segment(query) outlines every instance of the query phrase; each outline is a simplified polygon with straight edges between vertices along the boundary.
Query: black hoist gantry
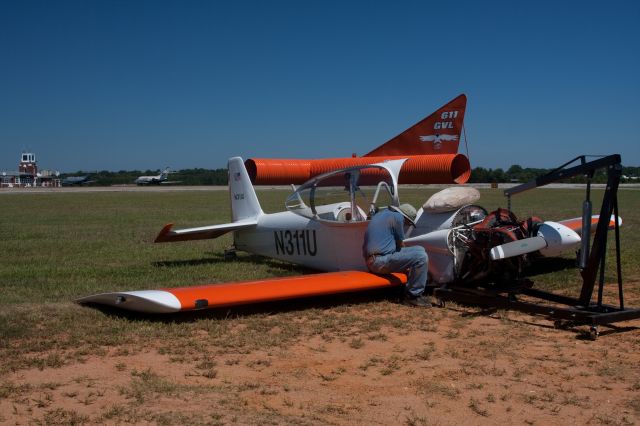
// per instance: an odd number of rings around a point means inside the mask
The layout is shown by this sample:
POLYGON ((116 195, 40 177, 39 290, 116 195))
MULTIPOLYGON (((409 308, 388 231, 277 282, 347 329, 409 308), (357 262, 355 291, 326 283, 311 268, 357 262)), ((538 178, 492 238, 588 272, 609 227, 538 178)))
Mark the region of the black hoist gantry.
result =
POLYGON ((503 309, 511 309, 533 314, 546 315, 558 327, 577 325, 589 325, 589 338, 596 339, 600 333, 597 326, 640 318, 640 309, 625 308, 620 255, 620 236, 618 202, 617 193, 622 172, 621 159, 619 153, 588 161, 585 155, 579 156, 548 173, 528 182, 505 190, 504 193, 508 200, 509 211, 511 207, 511 197, 522 192, 576 176, 586 176, 586 194, 582 211, 582 244, 578 254, 577 264, 581 273, 582 285, 579 297, 564 296, 532 287, 522 289, 520 293, 527 296, 526 300, 517 298, 512 294, 503 294, 481 289, 471 289, 456 285, 435 289, 433 294, 442 301, 449 300, 467 304, 487 306, 503 309), (605 282, 606 252, 609 233, 610 220, 613 215, 615 222, 614 230, 618 301, 617 306, 603 303, 603 293, 605 282), (592 209, 591 194, 591 182, 596 170, 606 169, 607 180, 595 232, 590 239, 592 209), (597 296, 595 302, 592 298, 597 283, 597 296))

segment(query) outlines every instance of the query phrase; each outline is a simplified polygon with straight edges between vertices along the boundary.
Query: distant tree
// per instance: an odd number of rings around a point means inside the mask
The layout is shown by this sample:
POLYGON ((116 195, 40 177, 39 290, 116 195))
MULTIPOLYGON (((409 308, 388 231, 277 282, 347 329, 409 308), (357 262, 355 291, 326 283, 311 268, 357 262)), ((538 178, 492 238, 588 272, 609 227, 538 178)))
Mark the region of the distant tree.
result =
POLYGON ((489 174, 488 170, 482 167, 477 167, 473 169, 472 168, 471 175, 469 181, 471 183, 484 183, 489 182, 488 178, 489 174))
POLYGON ((492 182, 496 182, 500 183, 507 182, 507 176, 503 170, 504 169, 498 168, 494 170, 493 170, 491 176, 492 174, 492 182))
POLYGON ((510 177, 517 177, 522 173, 524 169, 519 165, 515 164, 517 165, 513 165, 507 170, 506 174, 510 177))

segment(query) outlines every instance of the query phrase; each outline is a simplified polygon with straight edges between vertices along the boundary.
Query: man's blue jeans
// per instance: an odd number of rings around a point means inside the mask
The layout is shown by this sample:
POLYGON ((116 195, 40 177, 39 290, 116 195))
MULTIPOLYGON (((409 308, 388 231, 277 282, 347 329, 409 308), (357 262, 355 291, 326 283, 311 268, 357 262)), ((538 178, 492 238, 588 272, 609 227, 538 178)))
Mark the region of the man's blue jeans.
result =
POLYGON ((402 247, 401 250, 390 254, 371 257, 367 258, 367 265, 370 271, 380 274, 386 274, 394 272, 400 272, 405 273, 408 269, 408 279, 406 287, 406 294, 412 297, 416 297, 423 294, 427 283, 428 261, 428 257, 423 247, 419 246, 411 246, 409 247, 402 247))

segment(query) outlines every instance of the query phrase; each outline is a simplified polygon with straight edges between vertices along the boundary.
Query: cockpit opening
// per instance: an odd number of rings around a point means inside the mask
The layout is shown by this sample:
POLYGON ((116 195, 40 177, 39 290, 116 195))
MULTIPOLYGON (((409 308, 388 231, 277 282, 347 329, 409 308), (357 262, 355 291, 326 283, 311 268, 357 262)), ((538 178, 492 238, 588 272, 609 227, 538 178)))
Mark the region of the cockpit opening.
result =
POLYGON ((349 168, 332 172, 315 177, 301 186, 292 194, 288 198, 285 204, 288 210, 312 219, 342 223, 363 222, 369 220, 378 209, 386 206, 398 204, 397 187, 397 178, 394 174, 394 169, 381 164, 376 164, 349 168))

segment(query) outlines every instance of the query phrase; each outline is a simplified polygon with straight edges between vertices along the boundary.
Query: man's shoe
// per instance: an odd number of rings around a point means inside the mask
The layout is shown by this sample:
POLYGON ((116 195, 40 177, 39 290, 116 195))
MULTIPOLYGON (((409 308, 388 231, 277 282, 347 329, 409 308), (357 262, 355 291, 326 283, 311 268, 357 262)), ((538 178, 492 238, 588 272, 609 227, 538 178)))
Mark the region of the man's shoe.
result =
POLYGON ((402 303, 408 306, 413 306, 417 307, 428 308, 432 307, 432 305, 427 298, 421 295, 419 296, 405 296, 405 297, 402 303))

